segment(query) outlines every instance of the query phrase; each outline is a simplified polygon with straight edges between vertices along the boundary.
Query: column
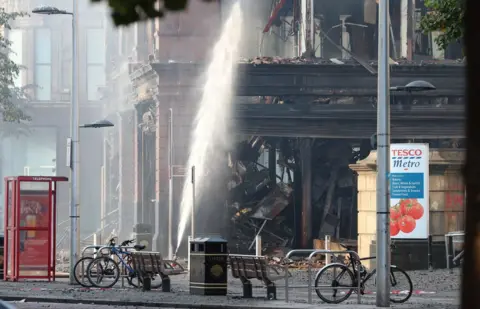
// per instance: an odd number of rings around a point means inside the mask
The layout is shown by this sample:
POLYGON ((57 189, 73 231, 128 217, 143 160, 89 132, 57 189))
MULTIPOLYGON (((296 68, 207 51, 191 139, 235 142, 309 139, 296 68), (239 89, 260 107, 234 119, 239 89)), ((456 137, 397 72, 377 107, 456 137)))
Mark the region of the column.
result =
POLYGON ((311 150, 312 143, 311 139, 306 138, 302 140, 300 148, 300 157, 302 181, 302 211, 301 226, 302 230, 301 239, 301 248, 310 248, 313 246, 312 241, 312 228, 311 224, 312 216, 312 207, 311 203, 312 197, 311 198, 312 178, 311 170, 312 156, 312 148, 311 150))
POLYGON ((135 145, 134 140, 136 138, 135 121, 132 121, 136 115, 136 111, 132 111, 128 110, 118 115, 119 145, 118 144, 119 152, 119 179, 120 187, 118 191, 119 226, 119 237, 122 239, 130 238, 132 228, 136 222, 135 219, 136 208, 132 207, 134 204, 134 196, 136 191, 134 179, 135 178, 135 162, 134 157, 136 153, 132 147, 135 145))
POLYGON ((134 124, 134 161, 134 200, 133 204, 134 210, 134 224, 141 223, 142 207, 141 199, 142 191, 141 163, 141 153, 142 149, 141 145, 142 135, 142 131, 139 125, 141 122, 141 115, 139 115, 139 110, 137 105, 135 108, 133 120, 134 124))
MULTIPOLYGON (((438 243, 444 240, 443 235, 451 231, 463 229, 464 207, 464 189, 461 170, 464 159, 464 149, 430 149, 430 168, 429 185, 430 195, 429 216, 430 234, 437 243, 433 246, 433 253, 443 249, 444 244, 438 243)), ((350 166, 358 175, 358 252, 360 257, 365 257, 375 255, 375 248, 374 244, 376 232, 376 152, 372 151, 368 157, 350 166)), ((426 269, 428 265, 427 260, 427 240, 397 240, 397 250, 392 257, 392 264, 396 264, 400 267, 410 269, 426 269)), ((445 256, 444 251, 434 255, 434 264, 442 265, 445 256)), ((375 260, 364 262, 368 268, 375 267, 375 260)))
MULTIPOLYGON (((371 256, 371 244, 376 238, 376 157, 376 153, 372 152, 370 156, 356 164, 350 165, 350 168, 357 173, 357 209, 358 213, 357 222, 357 230, 358 238, 357 243, 358 247, 357 251, 360 257, 366 257, 371 256)), ((375 266, 375 261, 366 260, 366 261, 361 262, 367 267, 375 266)))

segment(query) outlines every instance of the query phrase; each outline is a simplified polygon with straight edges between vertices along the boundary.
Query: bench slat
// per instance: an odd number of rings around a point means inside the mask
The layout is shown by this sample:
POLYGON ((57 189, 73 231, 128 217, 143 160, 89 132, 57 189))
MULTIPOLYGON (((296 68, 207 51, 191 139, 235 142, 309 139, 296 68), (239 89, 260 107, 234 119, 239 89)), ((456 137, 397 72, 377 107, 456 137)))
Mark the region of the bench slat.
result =
POLYGON ((164 260, 162 256, 159 252, 149 252, 142 251, 138 252, 132 252, 133 269, 138 272, 142 274, 160 274, 166 276, 171 275, 175 275, 184 272, 184 270, 182 266, 173 262, 175 261, 164 260), (176 267, 172 265, 174 263, 176 267))
POLYGON ((231 268, 232 276, 235 278, 244 280, 255 279, 262 281, 267 284, 284 277, 276 271, 274 275, 270 273, 271 267, 268 263, 267 259, 263 257, 251 256, 241 256, 229 255, 229 263, 231 268))

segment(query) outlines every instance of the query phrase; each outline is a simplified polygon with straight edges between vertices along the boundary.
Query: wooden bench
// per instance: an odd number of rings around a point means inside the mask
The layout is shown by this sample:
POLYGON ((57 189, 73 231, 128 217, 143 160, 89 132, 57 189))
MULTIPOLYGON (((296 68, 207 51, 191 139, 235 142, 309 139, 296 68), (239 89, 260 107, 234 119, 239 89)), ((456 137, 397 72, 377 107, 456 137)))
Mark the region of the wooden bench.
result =
POLYGON ((147 291, 151 289, 151 278, 157 275, 161 276, 162 284, 162 291, 167 292, 171 291, 169 276, 181 274, 185 271, 183 267, 175 262, 176 261, 165 260, 159 252, 154 252, 138 251, 136 252, 132 252, 132 264, 133 270, 137 272, 138 276, 142 278, 142 283, 143 290, 147 291))
POLYGON ((229 255, 229 262, 232 274, 233 277, 241 280, 243 287, 243 298, 252 298, 252 285, 250 279, 257 279, 265 284, 267 291, 267 299, 274 300, 276 299, 276 287, 274 281, 285 277, 285 268, 278 266, 269 265, 267 258, 256 256, 234 255, 229 255))

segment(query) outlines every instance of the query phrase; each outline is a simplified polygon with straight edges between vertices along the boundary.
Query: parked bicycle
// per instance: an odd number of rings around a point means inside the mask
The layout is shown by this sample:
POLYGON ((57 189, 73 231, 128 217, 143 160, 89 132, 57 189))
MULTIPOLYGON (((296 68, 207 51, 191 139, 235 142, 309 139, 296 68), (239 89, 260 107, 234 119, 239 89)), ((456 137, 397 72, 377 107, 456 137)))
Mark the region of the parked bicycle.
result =
MULTIPOLYGON (((377 257, 357 258, 349 253, 349 264, 341 263, 334 263, 327 265, 318 272, 315 279, 315 290, 319 298, 325 302, 338 304, 348 299, 353 292, 356 292, 358 285, 358 271, 360 274, 360 280, 361 295, 365 294, 365 285, 376 273, 376 268, 368 272, 361 261, 374 259, 377 257), (332 298, 326 298, 331 294, 332 298), (320 284, 325 281, 327 284, 320 284)), ((413 289, 412 281, 406 272, 393 264, 390 268, 390 281, 391 287, 390 300, 394 303, 404 303, 411 297, 413 289), (400 286, 403 282, 404 286, 400 286)), ((353 250, 348 246, 341 244, 347 250, 353 250)))
MULTIPOLYGON (((84 257, 77 261, 74 267, 74 277, 77 283, 84 287, 95 287, 88 279, 87 272, 88 267, 94 260, 98 254, 104 254, 99 252, 100 249, 106 246, 95 246, 93 256, 88 256, 84 257)), ((131 261, 130 252, 127 251, 127 249, 123 249, 126 255, 125 259, 126 264, 131 268, 131 261)), ((138 283, 134 281, 134 277, 128 275, 127 280, 128 284, 134 287, 138 287, 138 283)), ((119 247, 124 248, 135 242, 133 238, 132 240, 126 240, 121 243, 119 247)), ((111 238, 108 244, 109 248, 115 247, 115 238, 111 238)), ((135 245, 134 248, 137 251, 143 250, 146 246, 139 245, 135 245)), ((95 281, 97 281, 97 275, 95 271, 92 271, 91 276, 92 278, 95 277, 95 281)), ((128 269, 124 266, 123 273, 126 274, 128 269)))
MULTIPOLYGON (((103 288, 109 288, 115 285, 118 281, 121 275, 120 268, 121 267, 127 276, 127 280, 130 285, 137 287, 142 285, 142 279, 132 267, 132 263, 131 252, 124 249, 122 245, 118 246, 115 245, 115 238, 112 238, 109 243, 109 255, 101 255, 97 257, 87 266, 86 275, 90 284, 96 287, 103 288)), ((162 281, 159 275, 151 277, 151 288, 158 288, 162 286, 162 281)), ((145 246, 135 244, 134 249, 138 251, 143 250, 145 246)))

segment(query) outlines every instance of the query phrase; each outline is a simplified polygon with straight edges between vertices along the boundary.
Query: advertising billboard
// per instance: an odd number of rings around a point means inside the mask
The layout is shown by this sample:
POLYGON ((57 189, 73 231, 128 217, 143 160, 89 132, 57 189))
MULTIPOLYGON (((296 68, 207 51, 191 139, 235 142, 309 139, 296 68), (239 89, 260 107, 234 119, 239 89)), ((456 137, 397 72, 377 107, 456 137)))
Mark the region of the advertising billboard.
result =
POLYGON ((391 238, 404 239, 424 239, 428 238, 429 232, 429 148, 428 144, 391 144, 390 153, 390 230, 391 238))

